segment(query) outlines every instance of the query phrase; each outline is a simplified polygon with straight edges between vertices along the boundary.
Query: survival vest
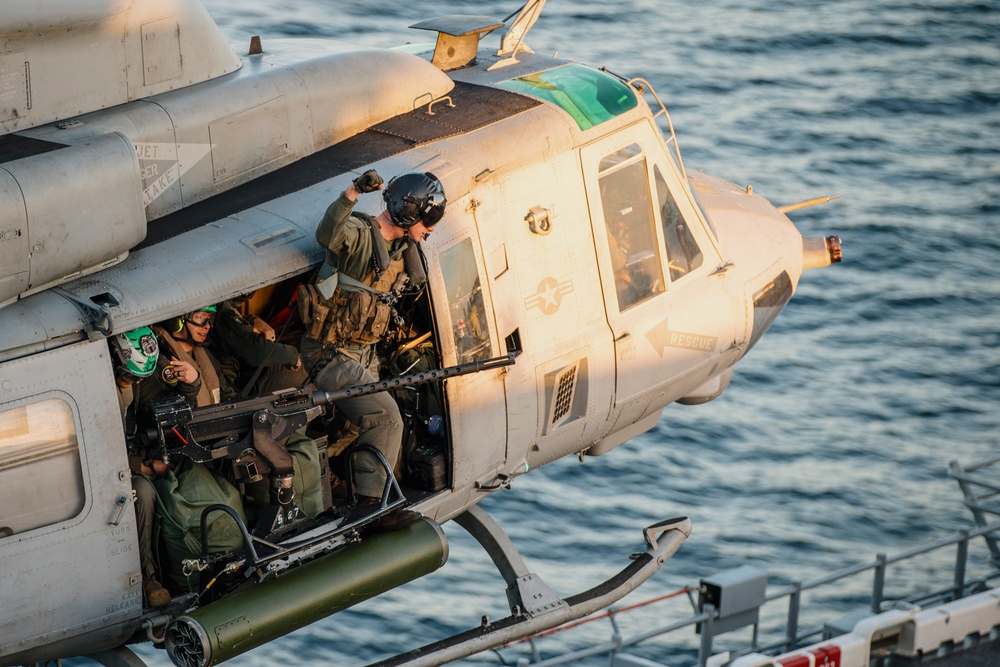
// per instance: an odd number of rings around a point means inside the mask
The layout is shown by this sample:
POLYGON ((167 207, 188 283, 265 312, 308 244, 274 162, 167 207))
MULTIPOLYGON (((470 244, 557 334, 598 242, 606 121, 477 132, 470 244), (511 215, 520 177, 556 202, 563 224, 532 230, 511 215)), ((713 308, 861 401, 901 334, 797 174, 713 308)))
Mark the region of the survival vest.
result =
MULTIPOLYGON (((324 263, 314 284, 299 286, 297 298, 300 316, 307 329, 306 336, 323 344, 353 343, 359 345, 369 345, 378 342, 387 331, 392 319, 395 298, 410 279, 409 269, 420 261, 415 244, 409 244, 400 257, 390 258, 385 242, 374 221, 368 216, 364 216, 372 235, 372 268, 361 282, 324 263)), ((422 275, 422 266, 418 274, 422 275)))

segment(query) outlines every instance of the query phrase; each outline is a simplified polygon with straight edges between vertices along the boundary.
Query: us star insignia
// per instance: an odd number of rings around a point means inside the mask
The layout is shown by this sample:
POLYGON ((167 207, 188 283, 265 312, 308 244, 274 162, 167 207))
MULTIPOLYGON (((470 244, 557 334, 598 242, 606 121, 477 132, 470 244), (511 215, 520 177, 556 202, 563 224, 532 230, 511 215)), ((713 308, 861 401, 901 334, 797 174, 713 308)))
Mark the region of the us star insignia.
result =
POLYGON ((553 277, 546 277, 539 284, 534 295, 525 298, 525 309, 538 308, 544 315, 551 315, 558 311, 561 305, 563 297, 573 291, 573 283, 571 279, 560 282, 553 277))

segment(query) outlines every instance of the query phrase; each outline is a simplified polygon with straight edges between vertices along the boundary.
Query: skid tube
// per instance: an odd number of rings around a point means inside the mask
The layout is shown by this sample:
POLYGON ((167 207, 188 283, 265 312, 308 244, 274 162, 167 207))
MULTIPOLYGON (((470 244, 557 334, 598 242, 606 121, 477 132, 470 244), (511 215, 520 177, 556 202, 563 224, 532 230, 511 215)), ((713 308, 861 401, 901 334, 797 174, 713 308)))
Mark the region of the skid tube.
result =
POLYGON ((434 667, 476 654, 586 616, 613 604, 645 582, 669 560, 690 534, 692 523, 687 517, 671 518, 643 529, 646 551, 630 555, 632 562, 614 576, 584 592, 562 599, 535 574, 528 572, 524 562, 509 538, 489 514, 476 505, 454 519, 481 543, 508 584, 507 593, 512 612, 508 617, 492 622, 484 618, 483 625, 379 662, 372 663, 366 667, 434 667))

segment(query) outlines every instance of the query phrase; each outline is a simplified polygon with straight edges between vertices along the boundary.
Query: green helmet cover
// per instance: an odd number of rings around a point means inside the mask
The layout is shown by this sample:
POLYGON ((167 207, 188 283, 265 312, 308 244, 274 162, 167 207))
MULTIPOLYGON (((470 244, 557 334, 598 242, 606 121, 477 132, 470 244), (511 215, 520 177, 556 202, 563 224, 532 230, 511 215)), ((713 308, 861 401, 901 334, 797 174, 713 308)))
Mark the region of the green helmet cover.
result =
POLYGON ((155 370, 158 357, 158 344, 155 336, 149 327, 141 327, 115 336, 112 341, 122 368, 136 377, 145 378, 152 374, 155 370))
MULTIPOLYGON (((214 305, 207 305, 196 309, 184 315, 183 318, 189 320, 194 313, 201 312, 208 312, 213 314, 217 314, 217 306, 213 304, 214 305)), ((183 323, 178 327, 178 331, 183 324, 183 323)))

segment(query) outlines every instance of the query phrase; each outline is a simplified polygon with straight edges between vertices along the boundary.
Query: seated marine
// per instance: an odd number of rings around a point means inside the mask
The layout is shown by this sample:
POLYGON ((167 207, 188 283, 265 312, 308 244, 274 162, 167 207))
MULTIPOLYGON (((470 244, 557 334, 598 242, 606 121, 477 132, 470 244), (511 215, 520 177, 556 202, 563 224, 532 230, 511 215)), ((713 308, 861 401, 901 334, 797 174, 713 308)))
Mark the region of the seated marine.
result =
MULTIPOLYGON (((271 501, 267 480, 242 483, 233 476, 231 467, 221 460, 209 467, 178 455, 176 467, 156 480, 168 551, 175 566, 185 559, 196 555, 201 546, 197 535, 201 510, 213 503, 226 505, 236 511, 245 524, 251 523, 271 501)), ((209 305, 154 327, 158 335, 162 353, 151 398, 178 394, 196 408, 238 399, 237 392, 223 372, 208 343, 209 333, 215 322, 217 307, 209 305)), ((297 504, 307 516, 314 517, 324 510, 319 452, 314 441, 294 433, 283 446, 291 456, 294 470, 293 486, 297 504)), ((210 553, 237 550, 242 546, 241 536, 232 520, 217 512, 212 518, 208 532, 210 553)), ((187 588, 192 588, 192 582, 175 567, 171 577, 187 588)))
POLYGON ((178 393, 197 408, 217 404, 224 400, 231 400, 237 397, 236 390, 221 371, 219 364, 206 345, 209 331, 213 324, 216 311, 216 306, 207 306, 152 327, 161 345, 161 355, 157 375, 154 379, 156 394, 178 393))
POLYGON ((277 342, 274 329, 261 318, 254 315, 243 316, 241 308, 251 295, 245 296, 218 304, 214 321, 208 334, 208 345, 218 360, 223 373, 234 387, 241 390, 240 395, 260 395, 292 387, 300 387, 308 382, 308 376, 302 365, 302 361, 297 348, 293 345, 277 342))
POLYGON ((157 579, 152 546, 156 495, 151 479, 167 470, 163 461, 149 459, 136 437, 138 424, 137 408, 140 398, 143 381, 154 373, 159 355, 156 338, 148 327, 142 327, 115 336, 110 339, 111 355, 123 425, 128 451, 137 528, 140 563, 142 575, 142 588, 148 605, 153 608, 163 608, 171 602, 171 594, 157 579))

